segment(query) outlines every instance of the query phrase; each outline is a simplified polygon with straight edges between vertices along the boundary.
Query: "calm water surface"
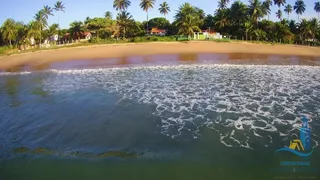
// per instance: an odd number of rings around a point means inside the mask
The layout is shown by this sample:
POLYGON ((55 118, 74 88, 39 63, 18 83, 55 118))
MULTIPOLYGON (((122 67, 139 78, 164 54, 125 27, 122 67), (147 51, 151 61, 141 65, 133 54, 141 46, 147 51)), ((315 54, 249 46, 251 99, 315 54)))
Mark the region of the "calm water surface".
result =
POLYGON ((49 64, 40 64, 15 68, 0 73, 0 179, 191 179, 253 179, 320 179, 320 154, 319 150, 320 134, 320 62, 318 58, 245 55, 202 54, 198 55, 188 55, 171 55, 88 61, 72 61, 49 64), (275 150, 289 145, 291 140, 299 136, 300 120, 301 115, 310 116, 311 142, 314 152, 308 159, 302 159, 292 154, 275 150), (309 161, 311 165, 307 167, 295 166, 280 166, 280 161, 309 161))

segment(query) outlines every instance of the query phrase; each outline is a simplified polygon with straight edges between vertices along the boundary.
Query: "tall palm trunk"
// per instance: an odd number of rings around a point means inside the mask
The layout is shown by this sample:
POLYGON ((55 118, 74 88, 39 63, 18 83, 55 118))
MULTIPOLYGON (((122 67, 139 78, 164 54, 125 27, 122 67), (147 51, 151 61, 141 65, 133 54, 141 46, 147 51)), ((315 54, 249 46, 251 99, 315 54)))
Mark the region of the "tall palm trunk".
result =
POLYGON ((125 39, 126 29, 125 25, 124 28, 123 39, 125 39))
POLYGON ((40 40, 39 47, 41 48, 42 32, 42 25, 41 16, 40 19, 40 40))
POLYGON ((147 33, 149 36, 149 32, 148 34, 149 31, 148 20, 148 9, 147 11, 147 33))
POLYGON ((12 41, 11 43, 12 40, 10 38, 9 42, 10 48, 12 45, 12 41))
POLYGON ((59 10, 58 12, 58 44, 60 44, 60 39, 59 32, 60 28, 59 21, 59 10))

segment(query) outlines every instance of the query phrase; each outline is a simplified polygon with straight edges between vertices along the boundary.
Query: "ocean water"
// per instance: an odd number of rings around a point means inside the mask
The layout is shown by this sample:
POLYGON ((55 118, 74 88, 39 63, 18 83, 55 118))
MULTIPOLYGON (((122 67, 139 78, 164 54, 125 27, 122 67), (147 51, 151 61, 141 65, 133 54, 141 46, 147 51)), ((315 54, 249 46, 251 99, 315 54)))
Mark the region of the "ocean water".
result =
POLYGON ((143 64, 124 66, 53 69, 30 72, 0 72, 0 179, 228 179, 320 179, 319 149, 320 133, 320 66, 299 65, 241 64, 211 63, 197 62, 195 63, 143 64), (290 145, 290 141, 299 137, 302 116, 308 117, 311 131, 311 145, 313 152, 309 158, 302 158, 288 152, 275 152, 280 148, 290 145), (282 161, 299 162, 310 162, 309 166, 281 166, 282 161))

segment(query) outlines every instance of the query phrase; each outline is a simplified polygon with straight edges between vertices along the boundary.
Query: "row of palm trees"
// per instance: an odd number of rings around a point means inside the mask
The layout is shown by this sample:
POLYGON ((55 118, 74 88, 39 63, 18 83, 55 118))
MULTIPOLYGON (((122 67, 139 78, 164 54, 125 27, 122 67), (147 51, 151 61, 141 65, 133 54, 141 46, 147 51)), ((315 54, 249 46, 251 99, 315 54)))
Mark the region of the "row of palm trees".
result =
MULTIPOLYGON (((280 21, 283 20, 282 15, 281 7, 284 7, 284 11, 290 19, 290 15, 294 10, 298 16, 299 21, 306 22, 300 19, 300 17, 306 10, 306 6, 303 0, 296 0, 295 5, 286 4, 286 0, 266 0, 262 1, 258 0, 249 0, 249 4, 247 5, 238 0, 231 4, 230 8, 227 7, 231 0, 219 0, 218 4, 218 8, 213 16, 209 15, 205 15, 204 11, 187 3, 180 6, 175 16, 172 25, 177 28, 177 33, 185 35, 193 35, 194 31, 200 31, 201 28, 212 28, 224 32, 231 31, 236 28, 246 34, 246 40, 248 35, 255 27, 255 34, 264 34, 263 30, 261 30, 259 23, 262 18, 271 14, 271 7, 273 4, 279 7, 276 14, 280 21)), ((15 22, 12 18, 5 21, 0 30, 1 30, 2 39, 7 42, 11 46, 13 41, 25 41, 29 39, 26 37, 33 37, 42 43, 43 29, 49 34, 53 34, 60 31, 59 24, 59 13, 64 12, 65 8, 64 4, 60 0, 54 4, 54 7, 44 6, 34 17, 35 20, 26 25, 20 22, 15 22), (58 23, 48 27, 47 21, 49 16, 53 16, 54 12, 58 15, 58 23)), ((115 21, 116 27, 107 28, 122 34, 124 39, 128 28, 133 24, 133 17, 127 10, 131 4, 131 0, 113 0, 113 7, 118 13, 115 21)), ((147 18, 145 30, 148 34, 149 26, 149 11, 155 7, 156 0, 141 0, 140 5, 141 9, 146 12, 147 18)), ((81 21, 77 21, 70 24, 69 33, 78 33, 83 31, 83 24, 81 21)), ((159 6, 159 12, 165 17, 170 11, 169 4, 164 0, 159 6)), ((314 5, 315 12, 318 13, 318 19, 320 12, 320 2, 316 2, 314 5)), ((107 11, 105 14, 105 19, 113 21, 111 12, 107 11)), ((317 31, 314 27, 313 31, 317 31)))

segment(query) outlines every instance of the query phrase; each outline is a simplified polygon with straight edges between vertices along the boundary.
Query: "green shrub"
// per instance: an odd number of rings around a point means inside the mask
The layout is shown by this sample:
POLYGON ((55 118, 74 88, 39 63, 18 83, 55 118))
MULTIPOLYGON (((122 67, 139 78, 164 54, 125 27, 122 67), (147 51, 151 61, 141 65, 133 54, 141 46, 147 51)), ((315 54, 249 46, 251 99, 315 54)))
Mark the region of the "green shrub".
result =
POLYGON ((13 52, 17 49, 12 48, 14 47, 4 46, 0 46, 0 54, 4 55, 2 54, 8 54, 13 52))

